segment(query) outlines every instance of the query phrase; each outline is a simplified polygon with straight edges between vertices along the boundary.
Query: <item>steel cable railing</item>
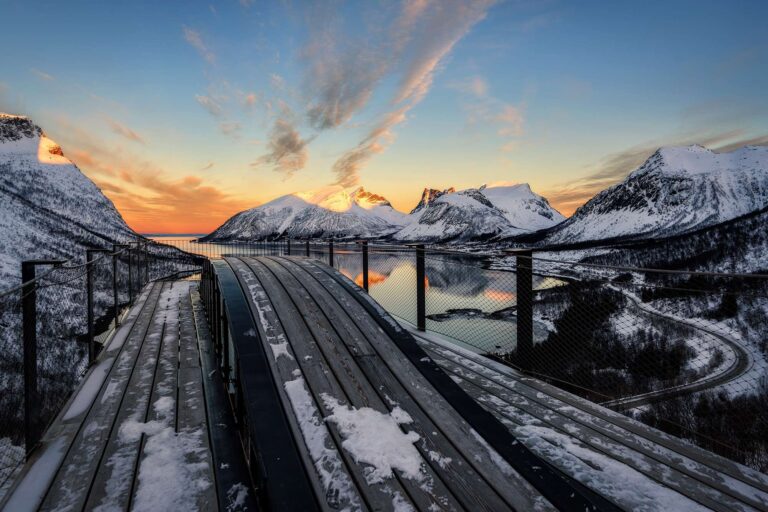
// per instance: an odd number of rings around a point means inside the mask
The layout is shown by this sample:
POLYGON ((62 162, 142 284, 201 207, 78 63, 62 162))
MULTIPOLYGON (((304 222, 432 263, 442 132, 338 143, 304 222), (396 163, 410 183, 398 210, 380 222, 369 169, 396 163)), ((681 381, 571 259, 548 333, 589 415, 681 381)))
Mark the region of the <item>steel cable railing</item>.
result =
POLYGON ((0 292, 0 426, 0 497, 15 473, 35 446, 44 430, 55 418, 83 377, 96 355, 99 346, 104 343, 117 324, 123 311, 134 302, 147 282, 180 272, 199 272, 202 259, 170 246, 141 240, 128 245, 89 250, 81 261, 28 261, 22 263, 22 283, 0 292))
MULTIPOLYGON (((699 268, 646 268, 621 261, 605 262, 595 257, 584 263, 529 252, 476 254, 427 246, 408 246, 369 242, 366 247, 367 267, 363 264, 363 246, 349 241, 291 240, 291 254, 313 258, 331 265, 362 288, 367 278, 369 294, 397 319, 432 332, 576 394, 619 411, 762 471, 768 468, 768 272, 722 274, 699 268), (423 279, 419 279, 419 258, 423 265, 423 279)), ((229 253, 249 255, 286 254, 287 240, 217 246, 206 250, 210 258, 229 253)), ((178 247, 192 253, 198 244, 188 242, 178 247)))

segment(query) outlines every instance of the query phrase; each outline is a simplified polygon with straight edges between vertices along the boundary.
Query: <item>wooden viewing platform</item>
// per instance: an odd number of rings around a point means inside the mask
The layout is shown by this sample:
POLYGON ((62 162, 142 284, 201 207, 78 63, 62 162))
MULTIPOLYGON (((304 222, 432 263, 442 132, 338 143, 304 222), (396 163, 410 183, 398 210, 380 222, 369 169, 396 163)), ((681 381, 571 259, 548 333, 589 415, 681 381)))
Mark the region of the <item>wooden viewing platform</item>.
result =
POLYGON ((402 326, 351 281, 328 266, 309 259, 284 257, 244 257, 210 261, 205 267, 202 281, 152 282, 107 344, 81 385, 47 433, 3 503, 6 510, 514 510, 768 510, 768 477, 437 338, 402 326))

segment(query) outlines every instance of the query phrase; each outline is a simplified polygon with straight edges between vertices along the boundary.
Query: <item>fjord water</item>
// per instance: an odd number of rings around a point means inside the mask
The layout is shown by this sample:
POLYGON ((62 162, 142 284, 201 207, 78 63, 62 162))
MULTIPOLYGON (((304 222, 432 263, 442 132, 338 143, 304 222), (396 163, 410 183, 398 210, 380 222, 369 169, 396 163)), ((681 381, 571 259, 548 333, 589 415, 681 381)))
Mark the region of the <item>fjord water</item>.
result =
MULTIPOLYGON (((504 353, 514 350, 516 343, 516 273, 489 269, 487 258, 472 255, 427 253, 425 260, 426 329, 447 337, 461 346, 482 353, 504 353)), ((369 253, 369 294, 392 315, 412 325, 416 325, 416 264, 413 250, 371 246, 369 253)), ((186 251, 211 257, 220 257, 227 254, 246 255, 284 254, 285 243, 236 244, 196 243, 197 235, 184 236, 151 236, 153 240, 175 246, 186 251)), ((358 285, 363 286, 363 267, 361 254, 355 245, 336 245, 334 252, 334 267, 358 285)), ((311 245, 311 256, 328 262, 327 245, 311 245)), ((542 341, 548 332, 541 319, 536 319, 534 325, 534 341, 542 341)), ((553 280, 534 276, 534 289, 553 285, 553 280)), ((304 242, 293 242, 293 255, 305 255, 304 242)))

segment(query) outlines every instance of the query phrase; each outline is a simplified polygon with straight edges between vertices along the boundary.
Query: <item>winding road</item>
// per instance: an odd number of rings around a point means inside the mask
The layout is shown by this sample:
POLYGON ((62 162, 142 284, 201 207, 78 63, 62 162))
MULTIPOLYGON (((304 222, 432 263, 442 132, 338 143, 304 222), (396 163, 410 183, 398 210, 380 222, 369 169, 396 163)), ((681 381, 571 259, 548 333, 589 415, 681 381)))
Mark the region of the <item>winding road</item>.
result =
POLYGON ((686 394, 705 390, 734 381, 748 372, 754 365, 754 360, 748 350, 736 340, 714 330, 697 324, 693 321, 661 313, 645 305, 636 297, 612 286, 614 290, 619 291, 639 309, 646 314, 658 317, 687 326, 708 334, 720 341, 730 350, 733 355, 728 366, 695 381, 645 393, 603 402, 602 405, 618 410, 625 410, 642 406, 662 400, 686 394))

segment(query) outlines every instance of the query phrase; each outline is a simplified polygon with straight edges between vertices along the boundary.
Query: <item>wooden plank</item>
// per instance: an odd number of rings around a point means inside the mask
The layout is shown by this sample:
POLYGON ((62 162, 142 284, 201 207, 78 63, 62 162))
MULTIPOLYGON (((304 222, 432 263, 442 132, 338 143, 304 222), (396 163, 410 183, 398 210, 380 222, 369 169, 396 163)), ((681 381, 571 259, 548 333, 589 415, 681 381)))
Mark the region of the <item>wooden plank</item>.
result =
MULTIPOLYGON (((339 454, 338 446, 322 421, 316 401, 312 404, 313 410, 311 416, 315 427, 312 432, 304 432, 302 428, 309 429, 313 427, 305 425, 309 414, 296 409, 287 393, 287 386, 301 386, 307 394, 306 383, 297 381, 305 378, 298 362, 307 354, 299 355, 295 352, 297 333, 289 340, 277 315, 271 301, 254 272, 245 262, 237 258, 232 258, 227 260, 234 270, 241 285, 253 316, 259 320, 256 324, 260 340, 265 351, 270 354, 269 363, 276 380, 276 386, 287 411, 287 416, 294 436, 297 440, 304 463, 310 473, 315 475, 312 482, 318 501, 325 510, 366 508, 367 504, 358 491, 348 466, 339 454), (322 436, 323 451, 316 448, 314 454, 306 442, 308 436, 322 436), (304 418, 305 424, 301 423, 300 415, 304 418)), ((311 366, 310 371, 318 369, 320 365, 316 363, 311 366)), ((323 381, 327 380, 327 373, 321 372, 323 381)), ((357 477, 364 478, 361 472, 357 477)))
POLYGON ((211 262, 216 271, 216 280, 229 327, 228 334, 232 344, 235 361, 235 402, 238 408, 238 419, 242 418, 243 425, 241 431, 248 460, 254 463, 250 466, 260 499, 264 498, 273 508, 291 510, 319 510, 321 506, 313 491, 308 472, 301 459, 298 442, 291 433, 286 410, 277 390, 265 350, 258 341, 256 326, 240 284, 233 270, 226 261, 219 260, 211 262))
POLYGON ((50 488, 80 430, 98 395, 107 383, 116 359, 121 353, 127 338, 133 331, 140 314, 144 309, 153 286, 148 284, 138 298, 135 305, 123 314, 124 320, 119 329, 108 338, 106 345, 97 358, 96 363, 88 372, 78 388, 44 435, 39 448, 35 451, 9 489, 3 500, 0 500, 0 509, 13 510, 37 510, 41 505, 45 493, 27 492, 31 488, 50 488), (41 474, 47 475, 47 480, 41 481, 41 474), (98 384, 97 380, 101 382, 96 389, 92 388, 98 384))
POLYGON ((215 484, 214 488, 219 510, 230 512, 237 512, 257 510, 257 505, 250 476, 245 462, 236 424, 229 404, 229 400, 220 373, 217 369, 210 329, 205 317, 205 309, 198 291, 192 290, 191 295, 194 319, 201 364, 203 392, 205 397, 205 411, 208 427, 212 462, 214 470, 215 484), (238 495, 243 499, 237 501, 238 495))
MULTIPOLYGON (((467 510, 500 510, 510 507, 496 489, 475 470, 477 452, 462 454, 445 434, 442 426, 431 419, 424 410, 429 407, 416 401, 409 386, 404 386, 390 367, 376 352, 369 340, 380 338, 380 342, 396 349, 394 343, 382 333, 380 329, 370 321, 366 322, 367 313, 352 316, 353 312, 340 304, 345 301, 346 291, 333 295, 305 269, 286 259, 276 260, 293 274, 295 278, 301 282, 337 330, 342 341, 355 340, 350 347, 362 346, 365 354, 374 354, 370 357, 358 357, 357 361, 363 371, 375 385, 374 389, 392 405, 396 404, 409 413, 414 422, 407 426, 420 434, 421 441, 416 445, 426 462, 434 472, 452 491, 467 510)), ((499 479, 496 483, 505 487, 509 487, 509 481, 499 479)), ((410 384, 410 375, 403 379, 410 384)))
POLYGON ((405 357, 371 317, 349 293, 331 276, 313 262, 295 259, 296 263, 304 268, 312 277, 317 279, 351 316, 357 319, 371 337, 370 341, 382 358, 401 382, 407 385, 415 401, 424 407, 425 411, 435 424, 439 426, 441 431, 471 464, 472 469, 481 475, 510 503, 518 510, 531 510, 551 507, 531 485, 517 473, 507 466, 501 470, 495 461, 502 460, 498 453, 481 441, 479 437, 423 376, 420 372, 411 366, 405 357))
POLYGON ((169 304, 167 294, 169 283, 163 283, 162 292, 149 330, 142 343, 136 366, 130 377, 129 384, 111 429, 109 440, 105 449, 88 496, 86 507, 92 509, 98 507, 126 509, 131 498, 131 488, 139 454, 141 439, 141 435, 130 435, 124 429, 127 423, 138 429, 145 422, 150 405, 150 396, 165 329, 165 318, 169 304))
MULTIPOLYGON (((383 414, 390 414, 390 408, 376 392, 375 387, 380 383, 371 383, 362 371, 342 340, 342 336, 336 330, 330 323, 304 286, 280 265, 268 258, 259 258, 254 265, 261 264, 272 272, 277 280, 282 285, 299 312, 303 321, 313 336, 317 345, 324 354, 327 367, 336 377, 344 390, 345 396, 334 396, 343 403, 356 408, 369 407, 383 414)), ((424 466, 427 481, 432 485, 432 489, 425 489, 421 482, 395 475, 400 484, 406 492, 405 496, 419 509, 425 510, 432 506, 442 504, 447 507, 460 509, 461 505, 453 494, 437 476, 429 466, 424 466)), ((272 296, 274 289, 267 286, 268 295, 272 296)), ((277 311, 282 312, 281 306, 276 306, 277 311)))
POLYGON ((560 467, 565 472, 580 475, 580 479, 599 492, 608 493, 623 507, 629 509, 637 507, 636 496, 621 489, 621 479, 625 473, 614 475, 607 473, 609 466, 603 467, 598 461, 603 461, 602 457, 613 459, 640 473, 632 477, 638 486, 650 487, 654 485, 669 488, 710 509, 723 511, 740 510, 751 510, 745 504, 685 476, 658 462, 613 441, 600 434, 577 423, 570 422, 555 411, 545 409, 519 394, 507 391, 484 378, 446 359, 439 354, 430 352, 431 356, 439 365, 452 373, 463 389, 503 420, 522 442, 527 442, 530 448, 560 467), (563 448, 549 438, 560 435, 572 439, 578 448, 595 453, 598 457, 591 457, 582 452, 579 457, 564 455, 563 448), (553 436, 540 435, 535 438, 524 433, 532 427, 549 429, 553 436), (651 481, 644 484, 641 474, 651 481))
POLYGON ((137 361, 137 357, 151 323, 161 290, 161 285, 153 284, 148 297, 129 333, 119 346, 115 341, 111 342, 105 352, 107 356, 114 351, 115 362, 104 385, 77 434, 41 506, 41 510, 58 510, 62 509, 79 510, 83 508, 111 432, 115 416, 127 391, 129 381, 137 361))
POLYGON ((710 473, 717 479, 727 477, 746 484, 763 493, 768 492, 768 475, 759 472, 685 441, 648 426, 624 415, 577 396, 538 379, 526 377, 513 369, 496 362, 475 354, 466 354, 462 351, 462 355, 489 368, 499 374, 520 382, 535 392, 540 392, 555 403, 562 402, 560 406, 565 413, 581 413, 591 416, 601 424, 618 431, 622 431, 627 435, 644 443, 648 441, 652 445, 665 448, 676 453, 681 460, 686 461, 686 467, 693 465, 705 474, 710 473))
POLYGON ((189 285, 187 291, 182 298, 180 303, 179 320, 180 331, 179 350, 179 364, 180 368, 200 368, 200 357, 195 329, 195 324, 193 315, 192 304, 190 293, 195 286, 189 285))
MULTIPOLYGON (((253 289, 257 295, 262 289, 269 302, 269 309, 266 303, 262 302, 261 311, 269 325, 273 326, 275 338, 283 334, 290 347, 294 360, 297 364, 320 417, 326 417, 332 413, 321 398, 322 393, 339 398, 345 397, 345 392, 335 375, 327 370, 329 365, 306 324, 301 319, 301 313, 276 278, 262 265, 250 258, 242 259, 257 278, 259 288, 253 289)), ((340 448, 343 440, 337 429, 325 424, 334 446, 327 446, 338 454, 345 465, 338 470, 346 473, 355 486, 354 492, 362 501, 361 505, 373 510, 388 509, 391 505, 393 493, 407 494, 398 481, 368 485, 364 468, 353 460, 349 453, 340 448)), ((327 505, 329 495, 325 495, 321 501, 327 505)), ((247 286, 254 286, 255 282, 251 281, 247 286)))
POLYGON ((470 358, 446 347, 438 346, 426 340, 421 341, 434 354, 449 358, 454 364, 461 364, 470 379, 473 372, 477 374, 482 382, 490 382, 500 390, 508 392, 510 399, 514 399, 539 418, 550 418, 569 428, 584 432, 585 440, 597 435, 601 449, 607 449, 612 456, 626 456, 628 449, 638 457, 625 460, 630 465, 634 462, 642 467, 655 467, 655 470, 646 473, 696 500, 704 503, 713 500, 737 507, 736 499, 764 511, 768 506, 768 495, 710 467, 688 458, 680 453, 645 438, 551 396, 530 386, 533 379, 515 379, 510 375, 502 374, 494 368, 484 365, 480 356, 470 358))

